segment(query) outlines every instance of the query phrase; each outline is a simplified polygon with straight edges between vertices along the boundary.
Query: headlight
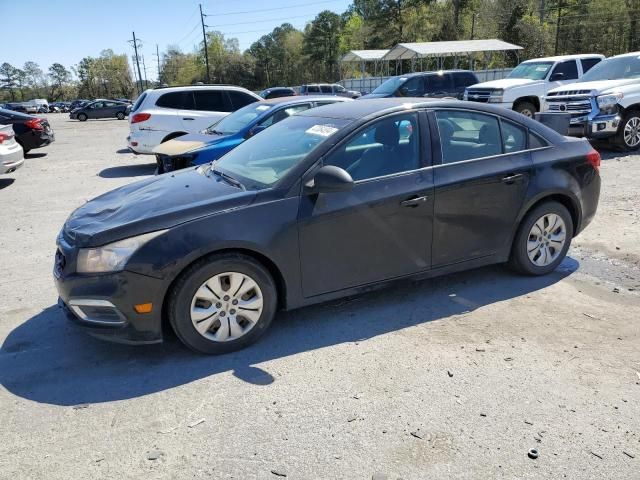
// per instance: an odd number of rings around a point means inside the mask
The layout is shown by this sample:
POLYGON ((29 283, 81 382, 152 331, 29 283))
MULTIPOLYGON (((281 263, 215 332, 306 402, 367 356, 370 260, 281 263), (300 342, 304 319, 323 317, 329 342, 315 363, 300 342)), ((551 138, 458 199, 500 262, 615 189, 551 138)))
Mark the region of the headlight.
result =
POLYGON ((467 101, 468 99, 468 89, 465 88, 465 90, 463 96, 463 100, 467 101))
POLYGON ((604 95, 596 97, 597 104, 599 109, 604 113, 614 113, 617 109, 617 105, 618 101, 622 99, 624 95, 621 93, 615 93, 613 94, 604 95))
POLYGON ((488 99, 488 103, 502 103, 503 101, 503 97, 504 91, 503 89, 499 89, 497 90, 493 90, 490 94, 489 98, 488 99))
POLYGON ((77 262, 77 269, 78 273, 99 273, 121 271, 134 253, 141 247, 149 241, 166 232, 168 230, 161 230, 118 241, 101 247, 93 248, 84 248, 79 250, 77 262))

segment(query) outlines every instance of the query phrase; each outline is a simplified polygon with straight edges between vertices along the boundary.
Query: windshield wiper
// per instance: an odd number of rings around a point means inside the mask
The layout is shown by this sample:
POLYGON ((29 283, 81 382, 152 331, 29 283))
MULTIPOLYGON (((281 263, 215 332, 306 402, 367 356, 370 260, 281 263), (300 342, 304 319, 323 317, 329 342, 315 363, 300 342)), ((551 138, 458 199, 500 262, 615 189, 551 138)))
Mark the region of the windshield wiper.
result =
POLYGON ((246 192, 246 188, 241 182, 231 175, 220 170, 215 168, 215 167, 212 163, 210 170, 228 183, 241 189, 246 192))
POLYGON ((213 129, 207 129, 207 133, 217 135, 224 135, 224 133, 220 131, 213 129))

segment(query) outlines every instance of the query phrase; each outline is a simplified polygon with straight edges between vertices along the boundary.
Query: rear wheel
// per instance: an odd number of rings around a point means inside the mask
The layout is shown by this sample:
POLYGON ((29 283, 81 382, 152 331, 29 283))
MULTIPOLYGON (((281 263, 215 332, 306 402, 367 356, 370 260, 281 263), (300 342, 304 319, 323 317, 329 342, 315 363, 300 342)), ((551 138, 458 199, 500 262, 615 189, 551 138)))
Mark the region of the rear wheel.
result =
POLYGON ((116 116, 118 120, 124 120, 125 116, 126 115, 122 112, 118 112, 116 116))
POLYGON ((168 305, 169 320, 177 335, 185 345, 197 352, 208 354, 221 354, 241 349, 256 341, 266 330, 275 315, 277 303, 277 294, 274 282, 268 271, 252 258, 238 254, 222 254, 208 257, 198 261, 183 273, 169 294, 168 305))
POLYGON ((529 102, 525 101, 520 101, 514 106, 513 110, 524 115, 529 118, 533 118, 537 110, 533 104, 529 102))
POLYGON ((625 113, 617 133, 614 138, 614 142, 621 147, 627 150, 633 151, 640 148, 640 111, 636 110, 633 110, 625 113))
POLYGON ((78 118, 79 121, 83 122, 87 120, 87 115, 83 113, 79 113, 77 118, 78 118))
POLYGON ((568 210, 561 203, 550 201, 537 206, 525 216, 515 237, 509 263, 514 270, 527 275, 543 275, 555 270, 565 257, 573 237, 574 227, 572 218, 568 210))

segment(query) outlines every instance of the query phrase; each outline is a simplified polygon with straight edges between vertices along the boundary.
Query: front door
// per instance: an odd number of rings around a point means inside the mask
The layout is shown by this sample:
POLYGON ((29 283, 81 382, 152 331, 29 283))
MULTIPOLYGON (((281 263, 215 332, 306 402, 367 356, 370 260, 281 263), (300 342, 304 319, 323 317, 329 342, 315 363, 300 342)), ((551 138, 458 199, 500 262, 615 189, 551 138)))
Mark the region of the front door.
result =
POLYGON ((457 110, 439 110, 435 114, 441 148, 441 165, 436 168, 434 176, 435 192, 432 264, 434 268, 489 256, 504 251, 509 245, 516 218, 524 200, 532 169, 530 154, 527 150, 527 129, 493 115, 457 110))
POLYGON ((343 192, 302 195, 299 216, 299 234, 303 291, 306 297, 363 285, 410 274, 429 269, 432 231, 433 193, 433 173, 430 167, 424 168, 426 160, 422 153, 430 150, 424 147, 429 137, 419 127, 419 116, 415 112, 395 115, 366 126, 336 149, 325 159, 324 164, 339 166, 350 173, 355 183, 350 190, 343 192))

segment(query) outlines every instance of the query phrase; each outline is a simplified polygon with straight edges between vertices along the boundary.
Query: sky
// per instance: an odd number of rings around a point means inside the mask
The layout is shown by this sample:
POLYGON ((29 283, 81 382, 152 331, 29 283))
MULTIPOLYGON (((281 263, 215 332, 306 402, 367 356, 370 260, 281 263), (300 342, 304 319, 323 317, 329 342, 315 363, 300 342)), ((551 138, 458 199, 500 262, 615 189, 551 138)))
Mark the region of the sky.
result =
POLYGON ((36 61, 44 71, 53 63, 61 63, 69 69, 86 56, 98 56, 101 50, 109 48, 118 54, 134 55, 131 41, 133 30, 142 43, 140 54, 144 59, 148 79, 157 79, 156 43, 161 53, 169 45, 179 45, 183 51, 190 51, 203 38, 198 6, 201 2, 208 30, 219 30, 228 38, 238 38, 241 50, 245 50, 255 41, 286 21, 301 29, 322 10, 331 10, 340 14, 349 7, 351 0, 244 0, 240 2, 229 0, 62 0, 53 1, 35 0, 0 0, 2 39, 15 39, 0 48, 0 64, 6 62, 20 69, 26 61, 36 61), (39 27, 25 30, 25 24, 37 22, 39 27))

